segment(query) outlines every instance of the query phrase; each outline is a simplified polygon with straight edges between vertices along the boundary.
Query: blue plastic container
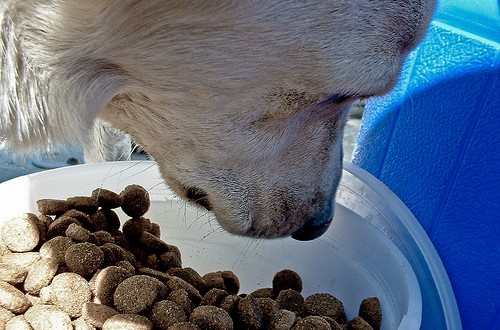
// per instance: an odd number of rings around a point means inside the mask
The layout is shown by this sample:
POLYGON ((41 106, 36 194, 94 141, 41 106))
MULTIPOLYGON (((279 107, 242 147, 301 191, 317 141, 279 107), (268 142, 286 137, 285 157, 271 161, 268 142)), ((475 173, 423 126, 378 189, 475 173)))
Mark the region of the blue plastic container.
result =
MULTIPOLYGON (((464 329, 500 329, 500 0, 442 0, 427 37, 408 59, 399 84, 390 95, 371 101, 366 109, 353 161, 377 177, 396 193, 415 215, 433 242, 446 268, 456 297, 464 329)), ((422 292, 424 318, 437 324, 424 323, 422 329, 441 329, 443 325, 430 304, 425 305, 425 300, 432 301, 431 293, 422 292)))

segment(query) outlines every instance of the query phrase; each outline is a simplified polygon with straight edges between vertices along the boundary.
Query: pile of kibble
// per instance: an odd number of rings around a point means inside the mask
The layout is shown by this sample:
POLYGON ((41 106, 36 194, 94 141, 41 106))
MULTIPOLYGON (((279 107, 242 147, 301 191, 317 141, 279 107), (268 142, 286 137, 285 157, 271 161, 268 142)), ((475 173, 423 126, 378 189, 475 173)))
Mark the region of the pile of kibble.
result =
POLYGON ((303 298, 302 293, 302 280, 296 272, 286 269, 276 273, 269 288, 262 288, 248 294, 239 294, 239 280, 232 271, 226 270, 201 275, 194 269, 182 266, 179 248, 160 240, 160 226, 143 217, 150 207, 149 194, 142 186, 130 185, 119 194, 105 189, 95 189, 91 196, 71 197, 65 200, 45 199, 37 201, 39 215, 28 213, 2 223, 0 241, 0 329, 14 330, 33 329, 106 329, 166 329, 170 330, 211 329, 304 329, 380 329, 381 310, 378 298, 367 298, 361 303, 358 317, 347 321, 342 302, 329 293, 319 293, 303 298), (121 226, 119 216, 112 210, 120 207, 131 218, 121 226))

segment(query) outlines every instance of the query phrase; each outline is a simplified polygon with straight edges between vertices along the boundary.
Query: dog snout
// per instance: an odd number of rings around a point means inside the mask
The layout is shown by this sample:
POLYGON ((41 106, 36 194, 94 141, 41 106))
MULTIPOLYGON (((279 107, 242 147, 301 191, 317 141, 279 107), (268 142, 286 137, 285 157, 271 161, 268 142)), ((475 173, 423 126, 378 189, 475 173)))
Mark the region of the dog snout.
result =
POLYGON ((207 194, 204 190, 194 187, 188 187, 186 191, 186 198, 192 202, 203 207, 209 211, 213 210, 212 209, 212 206, 210 202, 207 194))
POLYGON ((296 231, 292 234, 292 238, 301 241, 307 241, 315 239, 319 237, 324 234, 327 230, 333 218, 333 207, 332 205, 324 209, 319 211, 307 217, 304 221, 304 225, 300 229, 296 231))

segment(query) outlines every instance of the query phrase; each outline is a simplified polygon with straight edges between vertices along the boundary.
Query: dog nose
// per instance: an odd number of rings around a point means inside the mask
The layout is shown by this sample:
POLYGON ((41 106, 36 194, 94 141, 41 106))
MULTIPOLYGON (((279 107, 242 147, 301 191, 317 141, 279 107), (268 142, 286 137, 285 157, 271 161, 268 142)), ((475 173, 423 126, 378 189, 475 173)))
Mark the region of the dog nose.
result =
POLYGON ((189 187, 186 192, 186 196, 190 201, 203 207, 209 211, 213 210, 212 209, 211 205, 208 199, 208 195, 201 189, 194 187, 189 187))
POLYGON ((326 232, 333 218, 333 206, 325 210, 320 211, 306 218, 304 226, 292 234, 292 238, 301 241, 307 241, 312 240, 317 238, 326 232))

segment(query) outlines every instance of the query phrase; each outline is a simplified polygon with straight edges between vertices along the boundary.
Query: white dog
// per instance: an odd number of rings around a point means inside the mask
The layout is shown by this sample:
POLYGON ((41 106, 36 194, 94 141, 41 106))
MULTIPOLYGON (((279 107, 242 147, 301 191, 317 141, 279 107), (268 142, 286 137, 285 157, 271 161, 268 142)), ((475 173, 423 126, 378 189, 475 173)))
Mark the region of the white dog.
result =
POLYGON ((334 0, 288 1, 84 0, 5 0, 1 30, 0 87, 0 135, 15 151, 70 140, 86 143, 94 121, 98 117, 131 134, 158 163, 166 181, 177 194, 212 211, 224 229, 236 234, 270 238, 290 235, 301 240, 313 239, 323 233, 332 219, 335 193, 341 174, 343 129, 352 101, 385 93, 394 86, 406 55, 423 38, 435 6, 435 0, 334 0))

